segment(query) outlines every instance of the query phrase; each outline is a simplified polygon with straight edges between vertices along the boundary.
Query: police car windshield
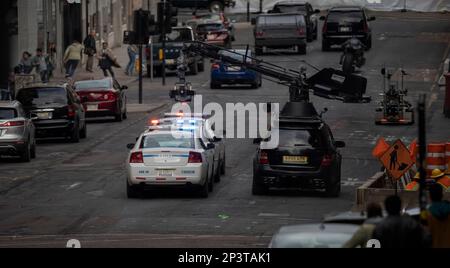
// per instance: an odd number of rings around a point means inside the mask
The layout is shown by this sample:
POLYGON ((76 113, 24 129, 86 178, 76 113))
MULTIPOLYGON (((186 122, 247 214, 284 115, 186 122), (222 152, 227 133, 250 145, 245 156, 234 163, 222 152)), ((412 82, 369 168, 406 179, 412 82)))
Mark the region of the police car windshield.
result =
POLYGON ((6 120, 13 119, 17 117, 17 111, 15 109, 7 108, 0 108, 0 120, 6 120))
POLYGON ((279 143, 280 147, 304 147, 321 148, 323 144, 321 137, 319 132, 315 130, 299 130, 281 129, 279 132, 280 137, 279 138, 279 143))
POLYGON ((178 135, 166 134, 161 134, 145 136, 142 142, 141 149, 162 148, 167 148, 190 149, 194 149, 195 147, 194 139, 192 135, 187 134, 182 134, 178 135))

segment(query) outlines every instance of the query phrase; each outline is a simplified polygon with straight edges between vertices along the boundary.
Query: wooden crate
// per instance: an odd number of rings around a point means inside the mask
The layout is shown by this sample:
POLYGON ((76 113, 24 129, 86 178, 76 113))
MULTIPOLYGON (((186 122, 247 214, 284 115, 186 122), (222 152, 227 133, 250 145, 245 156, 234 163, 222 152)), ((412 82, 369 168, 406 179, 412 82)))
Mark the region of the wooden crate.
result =
MULTIPOLYGON (((368 204, 373 203, 378 203, 381 205, 383 205, 385 199, 390 196, 395 195, 395 191, 386 179, 385 173, 379 172, 374 176, 367 181, 364 185, 357 189, 356 196, 356 202, 354 210, 361 211, 365 210, 368 204)), ((402 200, 403 206, 406 209, 410 209, 419 207, 419 191, 414 192, 406 191, 399 189, 398 194, 402 200)), ((450 193, 448 192, 444 194, 444 199, 445 199, 450 201, 450 193)))

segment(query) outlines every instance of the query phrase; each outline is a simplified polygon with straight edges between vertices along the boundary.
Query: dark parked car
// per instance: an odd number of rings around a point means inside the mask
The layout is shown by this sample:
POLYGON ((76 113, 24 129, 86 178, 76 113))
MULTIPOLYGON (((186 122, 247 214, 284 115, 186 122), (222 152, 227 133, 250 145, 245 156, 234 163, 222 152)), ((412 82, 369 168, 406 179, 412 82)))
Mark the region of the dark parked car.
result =
POLYGON ((305 16, 293 13, 291 14, 268 14, 260 15, 255 19, 252 20, 252 24, 255 24, 254 34, 255 38, 255 51, 256 55, 262 55, 264 47, 269 48, 296 48, 299 54, 306 54, 307 50, 306 37, 307 34, 305 16))
POLYGON ((321 190, 325 190, 328 197, 336 197, 340 194, 341 184, 341 167, 342 157, 338 149, 345 147, 345 143, 335 141, 329 127, 317 113, 313 105, 308 103, 287 103, 280 115, 279 129, 272 129, 271 138, 278 134, 278 146, 271 145, 269 140, 256 139, 254 144, 260 144, 254 162, 253 194, 260 195, 267 193, 270 188, 289 188, 321 190))
POLYGON ((217 13, 223 11, 224 11, 225 7, 234 7, 236 3, 234 0, 169 0, 169 1, 174 7, 181 8, 203 9, 208 9, 212 12, 217 13))
POLYGON ((86 117, 102 117, 113 116, 117 122, 120 122, 127 118, 127 103, 126 90, 128 87, 120 85, 117 80, 110 78, 106 78, 101 80, 91 80, 79 81, 75 83, 75 89, 80 98, 86 112, 86 117))
POLYGON ((19 156, 23 162, 29 162, 31 158, 36 158, 36 153, 35 127, 30 117, 26 115, 20 103, 16 101, 10 102, 6 102, 0 101, 0 156, 19 156))
POLYGON ((318 18, 317 14, 321 12, 318 9, 314 10, 311 4, 307 2, 293 1, 280 1, 275 4, 272 10, 267 13, 297 13, 305 16, 307 28, 307 41, 312 42, 313 40, 317 40, 318 36, 318 18))
POLYGON ((38 138, 57 137, 64 137, 75 143, 79 142, 81 138, 86 138, 87 134, 87 127, 85 119, 85 111, 78 96, 74 90, 72 85, 68 84, 35 84, 22 89, 17 94, 17 100, 22 103, 25 113, 33 118, 33 122, 36 128, 36 134, 38 138))
POLYGON ((353 37, 357 37, 369 50, 372 46, 372 31, 368 22, 375 20, 375 17, 368 17, 362 7, 335 7, 330 9, 327 16, 320 17, 320 19, 325 21, 323 28, 323 39, 322 47, 323 51, 328 51, 332 45, 341 45, 353 37))

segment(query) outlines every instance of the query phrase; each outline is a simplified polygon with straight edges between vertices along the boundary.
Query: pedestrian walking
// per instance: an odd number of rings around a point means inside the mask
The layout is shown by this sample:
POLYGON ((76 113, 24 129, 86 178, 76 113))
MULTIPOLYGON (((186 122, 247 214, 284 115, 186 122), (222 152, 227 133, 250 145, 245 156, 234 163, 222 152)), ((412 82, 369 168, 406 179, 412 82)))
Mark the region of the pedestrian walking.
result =
POLYGON ((82 59, 83 47, 79 42, 79 41, 76 40, 66 49, 63 62, 64 62, 66 70, 66 78, 72 78, 75 72, 78 65, 82 59))
POLYGON ((401 215, 402 204, 401 199, 397 196, 390 196, 385 201, 385 208, 388 214, 388 217, 382 220, 375 228, 373 234, 373 238, 379 241, 382 248, 423 248, 428 246, 425 231, 420 224, 408 215, 401 215))
POLYGON ((96 33, 95 31, 91 31, 91 32, 85 39, 83 43, 85 48, 84 52, 87 56, 86 71, 93 73, 94 58, 97 53, 96 45, 96 41, 95 36, 96 38, 96 33))
POLYGON ((135 67, 136 59, 138 53, 138 49, 136 45, 129 45, 127 49, 128 54, 129 58, 129 62, 126 68, 126 72, 125 70, 126 75, 131 76, 133 75, 135 67))
POLYGON ((378 223, 380 223, 383 219, 382 209, 381 206, 375 203, 372 203, 367 206, 367 210, 366 210, 368 218, 353 236, 350 241, 344 244, 343 248, 355 248, 357 247, 366 248, 368 241, 372 239, 373 233, 378 223))
POLYGON ((117 60, 112 51, 108 46, 108 43, 104 42, 102 45, 102 49, 100 54, 98 56, 99 62, 99 66, 102 70, 104 74, 105 77, 108 77, 108 71, 111 76, 111 77, 115 78, 115 74, 112 68, 115 67, 120 68, 120 66, 117 62, 117 60))
POLYGON ((47 83, 49 79, 48 72, 48 60, 47 56, 43 54, 42 48, 38 48, 36 51, 36 55, 32 60, 32 64, 36 69, 36 73, 40 75, 41 80, 43 83, 47 83))
POLYGON ((425 224, 431 235, 432 243, 432 248, 450 248, 450 202, 446 201, 443 201, 443 194, 444 190, 442 185, 438 183, 430 186, 430 194, 431 204, 428 209, 426 213, 425 219, 425 224))
POLYGON ((28 53, 30 52, 25 51, 24 53, 23 51, 22 57, 16 70, 18 73, 23 74, 31 74, 32 70, 33 70, 32 59, 32 54, 28 53))

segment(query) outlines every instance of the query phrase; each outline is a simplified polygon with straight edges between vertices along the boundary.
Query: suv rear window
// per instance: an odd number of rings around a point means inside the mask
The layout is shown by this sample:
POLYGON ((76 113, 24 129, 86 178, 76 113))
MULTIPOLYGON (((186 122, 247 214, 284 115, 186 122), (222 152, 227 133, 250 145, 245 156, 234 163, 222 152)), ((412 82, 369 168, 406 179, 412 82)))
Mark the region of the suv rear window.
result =
POLYGON ((321 148, 325 147, 323 140, 318 130, 302 130, 280 129, 279 133, 280 137, 279 138, 279 147, 304 147, 321 148))
POLYGON ((305 24, 304 18, 303 16, 293 15, 285 15, 281 16, 264 16, 259 18, 258 21, 258 25, 298 25, 305 24))
POLYGON ((53 88, 38 88, 24 89, 19 91, 17 98, 17 100, 27 107, 39 107, 53 105, 68 105, 68 97, 65 89, 60 87, 55 87, 53 88))
POLYGON ((329 23, 343 23, 341 24, 348 23, 360 23, 364 21, 364 16, 362 11, 349 11, 341 12, 335 11, 329 13, 327 21, 329 23))
POLYGON ((18 114, 16 110, 12 108, 0 108, 0 120, 7 120, 16 118, 18 114))

